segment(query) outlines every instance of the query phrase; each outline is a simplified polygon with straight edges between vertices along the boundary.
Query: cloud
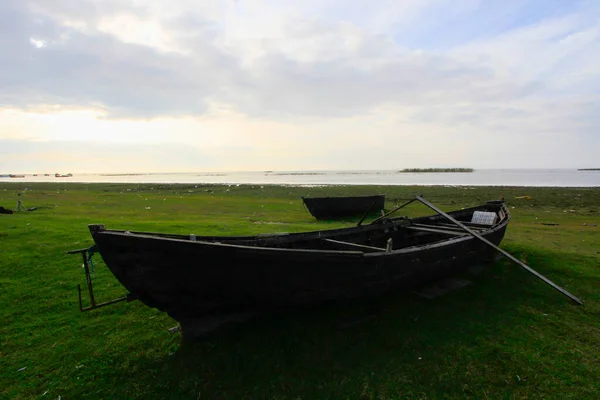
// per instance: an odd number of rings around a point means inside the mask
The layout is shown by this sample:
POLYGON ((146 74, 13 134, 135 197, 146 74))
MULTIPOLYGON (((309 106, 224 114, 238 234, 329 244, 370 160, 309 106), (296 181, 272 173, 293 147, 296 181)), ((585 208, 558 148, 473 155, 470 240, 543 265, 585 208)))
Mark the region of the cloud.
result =
MULTIPOLYGON (((552 20, 467 44, 453 52, 429 52, 403 46, 389 33, 368 31, 358 23, 362 11, 374 21, 381 20, 382 7, 370 13, 361 1, 344 12, 341 3, 334 3, 327 8, 338 18, 311 16, 259 2, 254 5, 225 6, 223 11, 211 5, 200 9, 180 7, 164 16, 165 2, 149 2, 147 6, 126 2, 29 2, 14 4, 3 12, 5 41, 14 43, 1 58, 8 71, 2 75, 3 103, 21 107, 50 103, 105 107, 109 117, 149 117, 205 114, 209 102, 224 102, 247 114, 271 118, 291 116, 334 117, 360 114, 390 103, 399 106, 461 103, 503 102, 544 91, 543 84, 536 77, 561 59, 582 53, 586 47, 597 42, 597 28, 573 33, 577 18, 552 20), (548 43, 548 38, 569 33, 569 43, 548 43), (497 71, 504 64, 509 71, 497 71), (240 30, 239 26, 258 30, 240 30)), ((427 15, 433 7, 410 4, 400 8, 390 5, 399 27, 408 27, 403 15, 427 15)), ((462 2, 458 10, 469 11, 470 2, 462 2)), ((449 6, 444 2, 435 2, 437 6, 449 6)), ((388 31, 395 23, 387 21, 388 31)))
MULTIPOLYGON (((250 155, 243 165, 251 165, 270 153, 275 164, 291 145, 302 154, 286 165, 309 165, 311 156, 328 165, 347 164, 338 147, 359 155, 361 140, 368 155, 355 158, 388 166, 396 161, 386 148, 417 133, 429 139, 410 142, 412 152, 426 155, 428 143, 445 144, 453 151, 486 163, 467 148, 495 149, 498 134, 530 145, 544 141, 539 147, 552 154, 575 141, 583 147, 597 145, 600 80, 600 5, 590 1, 477 1, 473 0, 387 1, 310 1, 291 4, 264 0, 238 1, 85 0, 0 2, 0 64, 0 104, 3 110, 17 110, 28 117, 0 114, 0 138, 27 140, 105 140, 115 142, 169 143, 175 147, 187 143, 214 153, 239 143, 250 155), (39 116, 47 112, 57 118, 52 122, 39 116), (314 140, 320 140, 323 150, 314 149, 314 140), (385 152, 390 161, 376 158, 385 152)), ((222 159, 231 161, 233 153, 223 150, 222 159)), ((544 163, 542 152, 535 157, 537 164, 544 163)))
MULTIPOLYGON (((26 2, 0 13, 0 25, 4 26, 2 44, 7 51, 0 54, 0 62, 6 67, 0 77, 0 85, 3 89, 0 99, 3 104, 23 108, 47 104, 76 105, 82 107, 102 106, 111 117, 150 117, 164 115, 175 116, 179 115, 202 114, 205 110, 207 100, 226 85, 236 70, 236 60, 216 48, 202 42, 206 37, 199 32, 196 47, 203 47, 202 54, 193 58, 174 53, 165 53, 155 48, 133 43, 125 43, 112 35, 93 29, 79 29, 69 26, 88 26, 95 21, 102 21, 99 16, 82 22, 78 20, 59 20, 54 16, 37 13, 25 8, 26 2), (30 44, 33 43, 44 43, 44 47, 30 44)), ((75 16, 83 11, 76 9, 75 16)))

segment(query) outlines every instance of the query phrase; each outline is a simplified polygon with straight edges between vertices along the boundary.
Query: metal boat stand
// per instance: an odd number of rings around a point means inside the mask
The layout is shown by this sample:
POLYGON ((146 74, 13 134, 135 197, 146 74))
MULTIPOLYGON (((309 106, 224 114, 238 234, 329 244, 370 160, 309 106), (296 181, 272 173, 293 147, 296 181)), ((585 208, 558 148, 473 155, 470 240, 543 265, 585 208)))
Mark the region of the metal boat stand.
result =
POLYGON ((122 297, 101 303, 97 303, 94 296, 92 280, 90 272, 90 260, 96 249, 96 246, 92 246, 88 248, 69 251, 67 254, 81 254, 86 277, 86 282, 90 298, 91 306, 87 307, 83 307, 81 291, 81 285, 78 283, 78 290, 79 308, 81 312, 83 312, 99 308, 109 305, 124 301, 130 302, 137 299, 136 295, 128 294, 122 297))

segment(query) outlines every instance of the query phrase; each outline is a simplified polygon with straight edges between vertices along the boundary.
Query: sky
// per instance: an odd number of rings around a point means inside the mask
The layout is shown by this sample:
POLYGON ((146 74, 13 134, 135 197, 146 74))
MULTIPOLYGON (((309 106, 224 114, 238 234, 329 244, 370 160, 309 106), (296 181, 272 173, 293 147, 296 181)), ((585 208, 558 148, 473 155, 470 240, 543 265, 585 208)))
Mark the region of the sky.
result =
POLYGON ((421 167, 530 168, 579 168, 600 166, 600 0, 522 0, 345 0, 289 2, 270 0, 5 0, 0 3, 0 173, 176 172, 262 170, 367 170, 421 167))

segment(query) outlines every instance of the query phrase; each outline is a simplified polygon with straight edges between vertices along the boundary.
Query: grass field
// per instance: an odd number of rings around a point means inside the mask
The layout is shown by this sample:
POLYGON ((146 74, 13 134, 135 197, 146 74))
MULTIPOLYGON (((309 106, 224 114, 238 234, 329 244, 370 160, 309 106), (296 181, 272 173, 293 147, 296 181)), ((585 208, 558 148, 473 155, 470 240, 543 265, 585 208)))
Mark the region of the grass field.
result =
MULTIPOLYGON (((306 188, 273 186, 0 183, 0 206, 14 208, 19 191, 26 207, 39 207, 36 211, 0 216, 0 399, 134 399, 397 399, 600 398, 600 189, 447 187, 343 187, 306 188), (587 305, 580 307, 509 262, 501 261, 488 267, 464 289, 430 301, 409 292, 386 297, 384 310, 371 320, 344 330, 335 329, 342 319, 360 314, 360 306, 348 305, 260 320, 194 344, 181 345, 179 335, 167 332, 176 323, 167 316, 138 302, 118 304, 82 314, 78 311, 76 285, 85 281, 80 258, 65 252, 93 244, 86 225, 101 222, 109 228, 203 234, 247 234, 311 230, 348 225, 352 222, 316 222, 302 205, 300 196, 387 193, 386 209, 418 192, 446 211, 505 196, 513 216, 502 247, 584 300, 587 305)), ((97 299, 103 302, 126 293, 96 256, 95 290, 97 299)), ((408 216, 429 213, 423 206, 406 208, 408 216)))

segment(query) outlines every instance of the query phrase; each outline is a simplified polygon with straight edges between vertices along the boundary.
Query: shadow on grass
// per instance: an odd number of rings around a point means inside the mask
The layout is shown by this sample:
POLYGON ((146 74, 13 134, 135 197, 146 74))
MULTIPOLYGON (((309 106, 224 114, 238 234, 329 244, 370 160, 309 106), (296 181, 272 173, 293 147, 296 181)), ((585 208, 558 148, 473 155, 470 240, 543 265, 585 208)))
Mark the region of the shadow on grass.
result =
POLYGON ((513 389, 504 375, 510 355, 502 344, 510 332, 526 331, 532 322, 532 316, 525 310, 538 307, 552 309, 569 307, 566 299, 532 278, 513 264, 503 261, 487 267, 478 277, 465 276, 475 284, 429 301, 413 293, 390 295, 381 298, 385 308, 373 318, 346 329, 339 329, 340 323, 349 317, 361 315, 362 309, 358 304, 330 307, 313 311, 260 319, 220 333, 200 342, 183 344, 165 360, 137 359, 135 369, 128 367, 114 371, 111 398, 151 397, 158 398, 386 398, 404 397, 413 398, 447 397, 480 396, 497 386, 497 394, 510 395, 513 389))

